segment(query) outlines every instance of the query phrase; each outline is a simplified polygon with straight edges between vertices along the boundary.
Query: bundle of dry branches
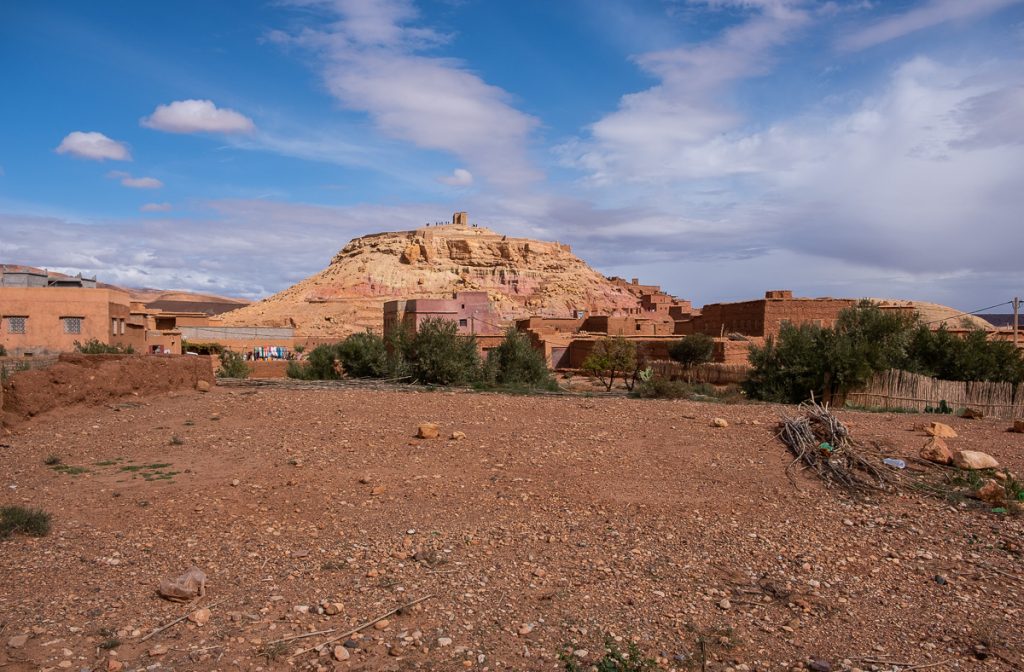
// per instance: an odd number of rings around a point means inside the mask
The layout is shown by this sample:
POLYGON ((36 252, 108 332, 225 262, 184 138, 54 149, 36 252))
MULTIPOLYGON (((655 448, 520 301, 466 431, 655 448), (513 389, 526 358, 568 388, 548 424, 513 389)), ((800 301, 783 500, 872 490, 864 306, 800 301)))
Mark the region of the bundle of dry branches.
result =
POLYGON ((828 484, 836 484, 853 496, 873 491, 894 491, 898 477, 893 471, 881 464, 880 456, 872 454, 870 460, 867 451, 851 438, 848 428, 831 413, 828 408, 812 401, 799 406, 800 415, 792 418, 783 414, 778 430, 778 436, 795 457, 787 469, 787 476, 794 465, 800 461, 828 484))

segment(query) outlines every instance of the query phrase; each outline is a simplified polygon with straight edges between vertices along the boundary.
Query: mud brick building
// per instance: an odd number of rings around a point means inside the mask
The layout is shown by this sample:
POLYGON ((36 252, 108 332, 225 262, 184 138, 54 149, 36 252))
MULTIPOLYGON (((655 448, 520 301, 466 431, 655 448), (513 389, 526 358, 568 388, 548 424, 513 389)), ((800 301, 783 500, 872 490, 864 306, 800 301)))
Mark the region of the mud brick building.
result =
POLYGON ((735 334, 751 337, 765 338, 777 335, 783 324, 789 323, 797 325, 808 323, 824 327, 832 327, 841 311, 856 304, 856 299, 816 298, 795 298, 789 290, 766 291, 765 298, 750 301, 708 304, 703 307, 699 314, 676 322, 676 334, 683 335, 702 333, 717 337, 735 334))

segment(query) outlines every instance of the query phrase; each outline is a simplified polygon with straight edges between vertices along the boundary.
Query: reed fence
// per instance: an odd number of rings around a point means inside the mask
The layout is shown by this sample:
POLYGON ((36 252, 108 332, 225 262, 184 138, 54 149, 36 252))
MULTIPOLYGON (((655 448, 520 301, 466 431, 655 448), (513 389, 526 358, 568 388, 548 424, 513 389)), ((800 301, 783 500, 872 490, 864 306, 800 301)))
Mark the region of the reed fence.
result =
POLYGON ((672 380, 684 380, 715 385, 739 384, 746 380, 750 369, 749 365, 743 364, 706 363, 690 367, 685 367, 674 361, 668 360, 661 360, 651 363, 655 375, 672 380))
POLYGON ((922 412, 929 408, 938 408, 943 400, 953 410, 968 408, 980 411, 986 415, 1006 419, 1024 418, 1024 384, 972 381, 947 381, 899 370, 889 370, 875 375, 862 390, 846 394, 846 403, 867 408, 911 410, 922 412))

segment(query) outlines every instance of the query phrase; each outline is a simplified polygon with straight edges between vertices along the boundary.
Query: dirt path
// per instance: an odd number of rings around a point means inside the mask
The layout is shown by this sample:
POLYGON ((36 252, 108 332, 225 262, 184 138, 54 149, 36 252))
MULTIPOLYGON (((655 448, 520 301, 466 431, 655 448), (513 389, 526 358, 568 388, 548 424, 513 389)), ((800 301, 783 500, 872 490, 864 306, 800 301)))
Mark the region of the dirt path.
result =
MULTIPOLYGON (((13 537, 0 543, 0 665, 3 670, 66 669, 158 669, 556 670, 566 645, 588 661, 600 655, 605 635, 634 641, 666 669, 702 669, 715 671, 801 668, 813 656, 840 668, 872 669, 870 659, 954 669, 1019 669, 1024 663, 1022 520, 914 496, 889 497, 872 504, 854 504, 800 474, 796 491, 783 473, 789 460, 772 435, 777 408, 618 399, 544 398, 461 393, 352 390, 215 390, 209 394, 177 393, 119 405, 74 408, 36 418, 0 441, 0 503, 42 506, 54 514, 54 530, 46 538, 13 537), (159 578, 176 576, 194 563, 208 574, 208 603, 224 600, 202 628, 185 621, 142 643, 141 636, 187 611, 155 596, 159 578), (348 660, 308 653, 289 661, 294 650, 322 642, 329 633, 265 649, 274 640, 314 631, 345 630, 428 593, 432 598, 349 641, 348 660), (419 422, 438 422, 441 439, 413 439, 419 422), (24 647, 10 648, 10 637, 31 635, 24 647), (62 472, 43 463, 51 454, 62 459, 62 472), (728 429, 710 428, 714 416, 727 418, 728 429), (333 603, 342 605, 337 615, 316 612, 333 603), (466 433, 465 440, 447 440, 453 430, 466 433)), ((1006 433, 1004 422, 954 420, 956 447, 985 450, 1018 473, 1024 472, 1024 436, 1006 433)), ((924 416, 844 413, 858 439, 879 441, 895 454, 915 454, 925 439, 911 430, 924 416)))

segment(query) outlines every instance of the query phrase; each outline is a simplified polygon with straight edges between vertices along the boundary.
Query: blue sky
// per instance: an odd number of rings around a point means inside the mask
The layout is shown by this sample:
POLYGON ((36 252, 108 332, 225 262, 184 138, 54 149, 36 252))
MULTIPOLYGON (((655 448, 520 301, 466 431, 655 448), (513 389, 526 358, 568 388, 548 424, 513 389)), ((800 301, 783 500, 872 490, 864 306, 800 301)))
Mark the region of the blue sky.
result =
POLYGON ((318 270, 353 236, 447 219, 453 210, 469 209, 472 220, 510 234, 561 240, 604 273, 641 277, 695 303, 751 298, 770 288, 791 288, 801 295, 895 296, 942 302, 970 311, 1024 293, 1020 256, 1024 242, 1024 3, 1020 0, 620 0, 448 0, 302 0, 264 3, 7 3, 0 10, 0 66, 6 92, 0 110, 0 260, 97 275, 120 284, 201 290, 257 299, 318 270))

